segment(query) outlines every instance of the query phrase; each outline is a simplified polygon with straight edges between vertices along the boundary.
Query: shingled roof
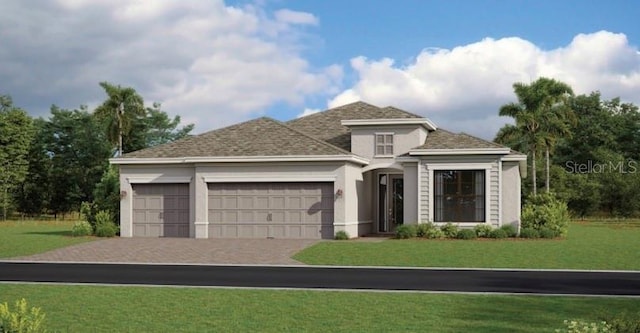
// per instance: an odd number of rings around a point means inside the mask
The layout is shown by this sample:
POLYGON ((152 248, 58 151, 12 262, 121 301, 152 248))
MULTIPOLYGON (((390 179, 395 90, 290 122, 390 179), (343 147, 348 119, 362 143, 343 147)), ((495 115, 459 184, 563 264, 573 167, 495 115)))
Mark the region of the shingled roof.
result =
POLYGON ((466 149, 489 148, 507 148, 499 144, 478 138, 465 133, 455 133, 439 128, 435 131, 429 132, 423 145, 416 147, 416 149, 466 149))
POLYGON ((351 140, 350 131, 348 127, 341 125, 341 120, 372 119, 394 119, 421 118, 421 116, 393 107, 386 107, 382 108, 363 102, 359 101, 303 117, 292 120, 286 123, 291 127, 334 145, 348 151, 351 149, 351 140))
POLYGON ((186 157, 232 156, 299 156, 322 155, 353 155, 349 152, 301 132, 271 118, 263 117, 257 119, 215 130, 169 143, 125 154, 123 158, 163 158, 186 157))

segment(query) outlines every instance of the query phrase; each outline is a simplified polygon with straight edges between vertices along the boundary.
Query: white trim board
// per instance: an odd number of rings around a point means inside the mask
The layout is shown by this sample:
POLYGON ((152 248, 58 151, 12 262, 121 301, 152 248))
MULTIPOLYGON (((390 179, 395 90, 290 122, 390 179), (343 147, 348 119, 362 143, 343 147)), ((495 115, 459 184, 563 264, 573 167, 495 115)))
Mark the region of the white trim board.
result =
POLYGON ((436 130, 437 126, 427 118, 394 118, 392 119, 364 119, 342 120, 340 125, 347 126, 370 126, 393 125, 420 125, 425 128, 429 130, 436 130))
POLYGON ((240 183, 263 182, 301 182, 299 183, 308 182, 334 182, 337 180, 337 176, 313 176, 315 175, 301 176, 281 177, 270 175, 266 175, 262 177, 260 176, 245 177, 239 176, 236 177, 232 176, 203 176, 202 178, 205 183, 240 183))
POLYGON ((449 155, 506 155, 510 153, 510 148, 466 148, 464 149, 413 149, 409 151, 409 156, 420 156, 424 155, 426 156, 449 155))
POLYGON ((295 156, 223 156, 201 157, 186 157, 164 158, 115 158, 109 159, 110 164, 121 165, 150 164, 174 164, 197 163, 219 163, 242 162, 305 162, 309 161, 314 162, 327 161, 346 162, 350 162, 363 165, 367 165, 370 161, 368 159, 354 155, 311 155, 295 156))
POLYGON ((126 177, 127 182, 130 184, 139 184, 162 183, 191 183, 192 177, 189 176, 185 177, 167 177, 163 176, 155 177, 137 177, 126 177))

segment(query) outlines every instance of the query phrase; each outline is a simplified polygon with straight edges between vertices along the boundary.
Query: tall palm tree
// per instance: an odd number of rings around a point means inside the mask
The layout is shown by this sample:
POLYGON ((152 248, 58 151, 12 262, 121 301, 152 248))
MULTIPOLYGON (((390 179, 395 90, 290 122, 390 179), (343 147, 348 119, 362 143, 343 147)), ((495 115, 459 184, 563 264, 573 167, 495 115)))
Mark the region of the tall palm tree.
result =
POLYGON ((97 117, 105 121, 107 128, 107 138, 113 144, 117 145, 117 156, 123 155, 123 136, 127 135, 131 129, 132 120, 136 117, 140 117, 145 115, 144 100, 133 88, 114 85, 107 82, 101 82, 100 85, 105 91, 108 97, 101 105, 97 107, 94 113, 97 117))
POLYGON ((555 133, 559 133, 565 118, 565 114, 559 111, 567 109, 561 105, 566 105, 563 100, 568 94, 572 94, 571 88, 564 83, 551 79, 542 77, 530 84, 516 83, 512 86, 519 102, 506 104, 501 107, 499 112, 500 116, 508 116, 514 118, 515 125, 499 135, 506 139, 510 136, 521 135, 523 142, 522 146, 527 148, 532 158, 532 185, 533 195, 537 195, 536 176, 536 160, 540 149, 544 147, 547 160, 546 174, 547 192, 549 188, 549 152, 555 143, 555 133))
POLYGON ((546 166, 545 171, 546 175, 545 184, 546 192, 550 193, 550 152, 554 149, 559 138, 571 136, 571 129, 570 124, 575 124, 575 116, 569 105, 568 97, 573 95, 572 87, 562 82, 551 79, 541 78, 536 82, 539 83, 543 92, 543 100, 540 105, 544 116, 542 129, 543 133, 543 145, 545 149, 545 158, 546 166))
POLYGON ((548 194, 550 191, 550 154, 554 149, 558 141, 562 138, 570 138, 572 135, 571 126, 575 124, 576 120, 573 112, 564 102, 557 104, 551 108, 545 121, 543 128, 545 135, 543 139, 543 145, 545 149, 546 170, 545 189, 548 194))

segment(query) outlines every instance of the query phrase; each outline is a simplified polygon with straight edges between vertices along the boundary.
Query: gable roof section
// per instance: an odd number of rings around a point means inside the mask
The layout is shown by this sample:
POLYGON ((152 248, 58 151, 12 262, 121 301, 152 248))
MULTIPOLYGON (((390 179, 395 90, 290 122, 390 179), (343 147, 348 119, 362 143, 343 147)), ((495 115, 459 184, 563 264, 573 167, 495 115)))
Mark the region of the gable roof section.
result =
POLYGON ((121 159, 134 158, 172 158, 195 157, 235 157, 268 156, 317 156, 324 155, 337 156, 354 155, 349 152, 300 132, 278 121, 265 117, 226 127, 161 145, 125 154, 121 159))
POLYGON ((291 127, 305 133, 348 151, 351 149, 351 140, 349 128, 341 124, 341 120, 370 119, 395 119, 424 118, 418 115, 392 107, 381 108, 364 102, 359 101, 292 120, 286 123, 291 127))
POLYGON ((427 137, 424 144, 414 149, 474 149, 497 148, 508 148, 499 144, 475 137, 465 133, 454 133, 440 128, 440 129, 428 133, 427 137))
POLYGON ((465 133, 455 133, 442 129, 438 129, 435 131, 429 132, 424 144, 410 150, 409 155, 413 156, 420 155, 475 155, 480 154, 507 155, 511 154, 510 148, 503 146, 499 144, 478 138, 465 133))

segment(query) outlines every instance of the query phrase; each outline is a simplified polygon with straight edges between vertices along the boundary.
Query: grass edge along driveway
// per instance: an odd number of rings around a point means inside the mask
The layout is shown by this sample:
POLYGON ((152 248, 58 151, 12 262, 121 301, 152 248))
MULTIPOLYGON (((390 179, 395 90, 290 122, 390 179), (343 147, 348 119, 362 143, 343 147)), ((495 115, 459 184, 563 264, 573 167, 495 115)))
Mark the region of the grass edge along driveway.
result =
POLYGON ((10 302, 25 297, 31 306, 39 306, 46 315, 47 328, 52 331, 77 332, 200 332, 211 331, 234 332, 298 332, 302 331, 371 332, 406 331, 457 332, 553 332, 566 319, 596 320, 602 313, 615 314, 625 311, 636 311, 640 306, 640 298, 556 297, 409 293, 270 290, 258 289, 234 289, 96 286, 24 284, 0 284, 0 302, 10 302))
POLYGON ((352 241, 329 241, 318 243, 294 255, 294 259, 307 264, 318 265, 371 266, 427 267, 492 268, 561 269, 608 270, 640 270, 640 241, 640 221, 618 223, 617 222, 599 222, 571 223, 567 239, 549 240, 536 239, 492 240, 485 239, 473 240, 427 240, 421 239, 399 240, 392 239, 380 242, 352 241))
POLYGON ((71 237, 71 230, 74 221, 2 221, 0 224, 0 258, 4 259, 14 257, 31 255, 48 251, 59 248, 91 241, 98 239, 94 237, 71 237))

